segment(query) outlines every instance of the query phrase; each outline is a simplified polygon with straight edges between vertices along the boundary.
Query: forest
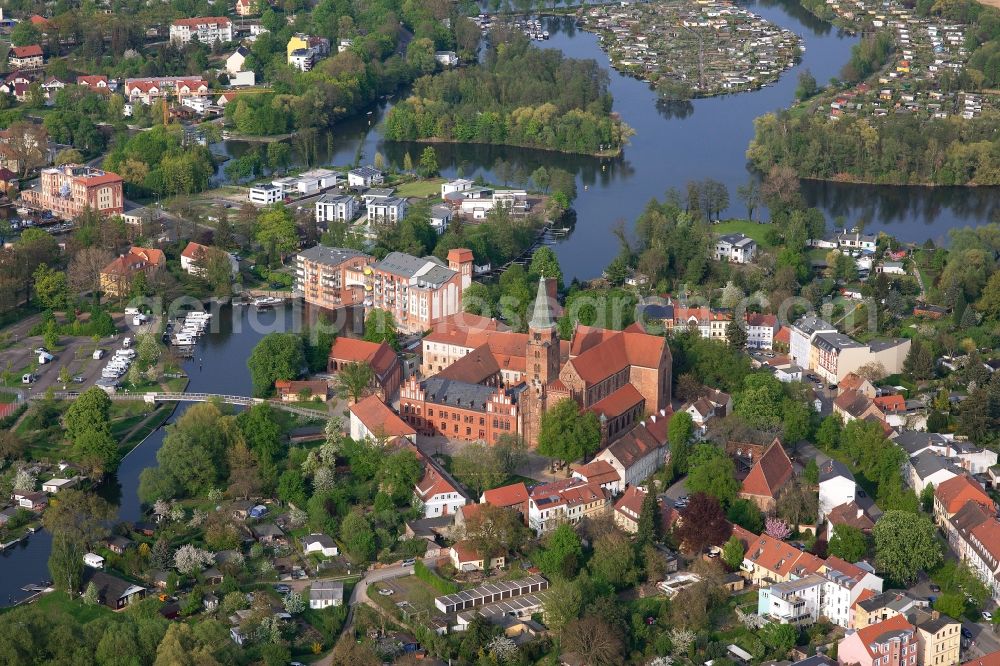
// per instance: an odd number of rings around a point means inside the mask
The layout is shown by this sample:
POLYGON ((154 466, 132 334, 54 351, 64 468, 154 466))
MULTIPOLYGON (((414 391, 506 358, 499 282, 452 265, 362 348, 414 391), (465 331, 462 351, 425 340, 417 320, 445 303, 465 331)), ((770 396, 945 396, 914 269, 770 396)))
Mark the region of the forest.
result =
POLYGON ((883 118, 844 118, 835 122, 807 114, 795 116, 785 111, 763 115, 755 120, 755 134, 746 155, 758 170, 768 171, 774 165, 790 166, 800 177, 873 183, 877 184, 1000 185, 1000 114, 990 110, 977 119, 967 120, 955 117, 944 119, 924 119, 904 114, 892 114, 883 118))
POLYGON ((417 79, 411 98, 393 107, 385 122, 386 138, 398 141, 431 139, 456 142, 502 144, 588 154, 619 147, 629 132, 612 111, 612 99, 608 91, 609 77, 595 61, 570 59, 555 50, 535 48, 522 35, 489 50, 482 64, 417 79))

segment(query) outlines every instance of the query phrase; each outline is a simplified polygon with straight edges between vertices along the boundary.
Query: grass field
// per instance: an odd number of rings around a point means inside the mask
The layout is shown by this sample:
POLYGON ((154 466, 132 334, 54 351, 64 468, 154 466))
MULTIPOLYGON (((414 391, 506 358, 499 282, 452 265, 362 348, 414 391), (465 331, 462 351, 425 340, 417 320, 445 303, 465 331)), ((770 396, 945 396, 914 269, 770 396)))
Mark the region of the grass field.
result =
POLYGON ((397 188, 396 195, 400 197, 406 197, 423 198, 436 195, 440 195, 440 186, 445 180, 440 178, 426 180, 420 180, 406 183, 401 185, 397 188))
POLYGON ((749 220, 730 220, 712 225, 712 232, 718 234, 743 233, 746 236, 751 238, 763 247, 771 247, 765 240, 765 236, 770 228, 770 224, 762 224, 749 220))
POLYGON ((73 600, 69 599, 68 595, 62 592, 54 592, 42 596, 35 604, 50 613, 54 613, 61 609, 70 615, 80 624, 85 624, 104 616, 115 616, 111 610, 101 605, 90 606, 83 604, 79 597, 73 600))

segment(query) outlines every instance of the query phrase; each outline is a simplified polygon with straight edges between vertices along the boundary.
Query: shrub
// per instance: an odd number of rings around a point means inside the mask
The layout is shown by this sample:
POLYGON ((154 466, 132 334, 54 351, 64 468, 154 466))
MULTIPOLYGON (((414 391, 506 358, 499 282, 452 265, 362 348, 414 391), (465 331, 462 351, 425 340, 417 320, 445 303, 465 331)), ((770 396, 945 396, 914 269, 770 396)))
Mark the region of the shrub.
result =
POLYGON ((457 593, 460 589, 458 585, 452 581, 447 580, 439 576, 427 567, 423 562, 418 560, 414 566, 414 574, 417 578, 430 585, 437 591, 443 594, 450 594, 457 593))

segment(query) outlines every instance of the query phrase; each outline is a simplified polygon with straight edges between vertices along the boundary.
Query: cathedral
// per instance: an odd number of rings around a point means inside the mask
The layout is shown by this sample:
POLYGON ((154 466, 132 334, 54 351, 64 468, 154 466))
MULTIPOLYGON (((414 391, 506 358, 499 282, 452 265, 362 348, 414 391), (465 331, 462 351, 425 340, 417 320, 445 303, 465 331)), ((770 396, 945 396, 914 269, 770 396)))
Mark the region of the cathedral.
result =
POLYGON ((563 398, 573 398, 583 410, 594 411, 600 419, 604 443, 618 439, 649 414, 669 410, 671 385, 671 355, 666 338, 645 333, 638 325, 619 331, 577 325, 569 342, 560 339, 555 313, 554 282, 541 278, 526 333, 513 333, 495 321, 471 315, 458 315, 444 321, 422 340, 422 379, 411 377, 400 391, 400 415, 423 435, 439 435, 458 440, 495 442, 504 434, 519 434, 532 446, 536 445, 541 418, 546 409, 563 398))

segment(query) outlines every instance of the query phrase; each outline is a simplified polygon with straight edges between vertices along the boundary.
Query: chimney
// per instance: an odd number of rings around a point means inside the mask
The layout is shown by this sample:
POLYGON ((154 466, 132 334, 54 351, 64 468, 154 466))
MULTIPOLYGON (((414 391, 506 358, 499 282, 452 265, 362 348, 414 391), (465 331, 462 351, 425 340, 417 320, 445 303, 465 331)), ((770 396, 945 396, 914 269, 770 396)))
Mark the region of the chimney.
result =
POLYGON ((857 515, 856 517, 860 519, 864 514, 864 510, 860 508, 857 511, 857 515))

